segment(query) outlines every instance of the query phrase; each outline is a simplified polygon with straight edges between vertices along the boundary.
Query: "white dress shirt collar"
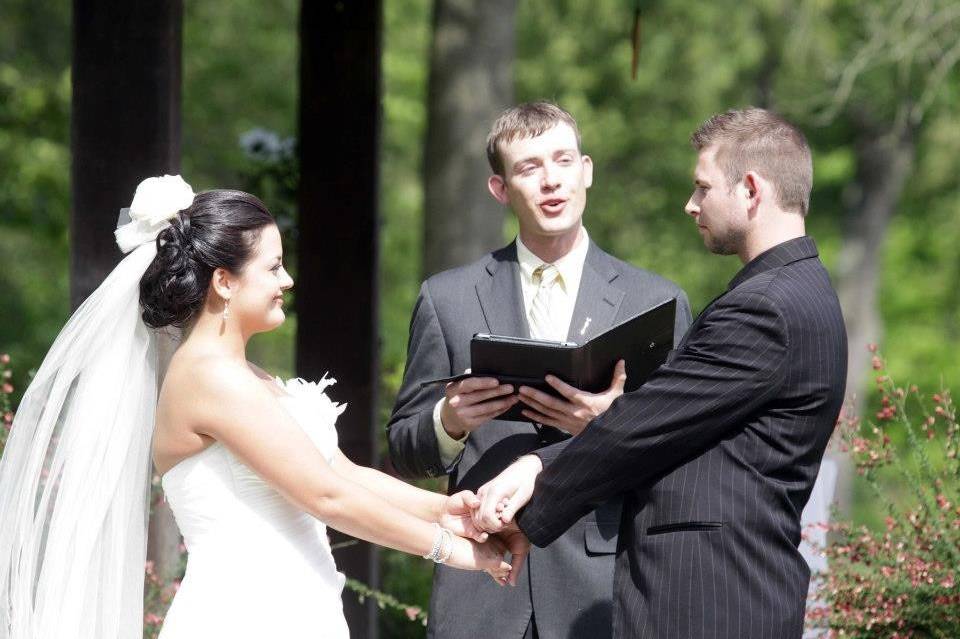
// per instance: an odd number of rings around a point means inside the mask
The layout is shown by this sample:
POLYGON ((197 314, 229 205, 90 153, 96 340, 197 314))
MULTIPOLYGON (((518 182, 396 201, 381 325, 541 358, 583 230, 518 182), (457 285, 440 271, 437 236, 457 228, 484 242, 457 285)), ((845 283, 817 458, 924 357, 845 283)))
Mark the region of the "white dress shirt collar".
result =
MULTIPOLYGON (((571 251, 557 260, 553 264, 559 272, 561 285, 566 293, 575 297, 578 291, 584 265, 590 242, 586 228, 581 227, 582 232, 577 242, 571 251)), ((516 239, 517 255, 521 273, 521 280, 525 285, 533 284, 533 271, 545 262, 526 247, 518 235, 516 239)))

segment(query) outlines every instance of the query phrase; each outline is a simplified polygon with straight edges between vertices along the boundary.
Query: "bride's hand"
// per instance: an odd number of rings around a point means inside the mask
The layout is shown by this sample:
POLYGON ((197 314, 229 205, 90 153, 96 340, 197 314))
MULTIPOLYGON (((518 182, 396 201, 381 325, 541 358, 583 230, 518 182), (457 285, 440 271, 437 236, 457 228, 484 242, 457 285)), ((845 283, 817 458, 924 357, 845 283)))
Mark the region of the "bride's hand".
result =
POLYGON ((453 536, 453 550, 446 564, 452 567, 467 570, 484 570, 500 585, 507 585, 512 566, 503 559, 507 548, 498 540, 492 537, 482 544, 462 537, 453 536))
POLYGON ((447 497, 443 504, 443 511, 438 523, 455 534, 479 542, 485 542, 489 535, 475 524, 473 517, 473 511, 480 506, 480 500, 472 491, 464 490, 447 497))

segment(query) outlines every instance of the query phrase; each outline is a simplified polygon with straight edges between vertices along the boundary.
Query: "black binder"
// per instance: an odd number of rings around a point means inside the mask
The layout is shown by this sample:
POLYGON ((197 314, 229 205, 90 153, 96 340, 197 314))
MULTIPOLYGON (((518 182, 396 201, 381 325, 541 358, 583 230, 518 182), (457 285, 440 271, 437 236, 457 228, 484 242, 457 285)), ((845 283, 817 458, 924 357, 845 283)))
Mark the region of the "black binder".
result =
MULTIPOLYGON (((471 341, 471 373, 422 382, 421 386, 459 381, 471 377, 495 377, 502 383, 533 387, 555 396, 560 396, 543 378, 549 373, 577 388, 591 392, 600 392, 609 387, 614 368, 619 359, 625 359, 627 376, 625 391, 637 390, 665 360, 673 346, 676 300, 671 299, 641 313, 601 333, 582 345, 572 343, 483 334, 475 334, 471 341)), ((517 421, 532 421, 521 414, 523 404, 517 404, 497 419, 517 421)))

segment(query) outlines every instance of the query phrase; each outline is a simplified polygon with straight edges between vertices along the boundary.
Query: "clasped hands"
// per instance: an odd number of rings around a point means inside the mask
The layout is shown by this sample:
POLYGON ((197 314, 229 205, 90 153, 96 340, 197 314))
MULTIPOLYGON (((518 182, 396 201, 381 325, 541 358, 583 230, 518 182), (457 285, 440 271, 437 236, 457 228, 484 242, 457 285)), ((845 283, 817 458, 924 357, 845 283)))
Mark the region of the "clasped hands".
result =
MULTIPOLYGON (((500 415, 521 400, 526 406, 522 412, 528 418, 538 423, 559 428, 574 435, 579 435, 593 419, 606 410, 615 399, 623 394, 626 377, 625 364, 623 359, 616 364, 609 388, 599 393, 590 393, 576 388, 551 375, 546 376, 546 382, 561 394, 559 398, 527 386, 521 386, 516 394, 512 385, 502 384, 495 378, 473 377, 447 385, 445 399, 440 409, 441 424, 451 437, 458 439, 500 415)), ((523 564, 530 550, 530 542, 514 521, 516 514, 531 498, 537 474, 543 469, 540 459, 533 455, 523 456, 474 494, 467 490, 448 497, 440 523, 453 532, 474 542, 479 567, 496 557, 503 558, 508 552, 511 558, 509 576, 500 569, 486 569, 499 585, 516 585, 523 564)))
POLYGON ((516 585, 523 564, 530 551, 530 543, 515 521, 516 513, 530 500, 537 475, 543 468, 539 458, 533 455, 522 457, 486 484, 475 494, 470 491, 462 491, 447 498, 444 514, 440 523, 454 533, 475 541, 483 551, 495 553, 502 557, 509 552, 511 569, 508 576, 492 571, 487 571, 499 585, 516 585))

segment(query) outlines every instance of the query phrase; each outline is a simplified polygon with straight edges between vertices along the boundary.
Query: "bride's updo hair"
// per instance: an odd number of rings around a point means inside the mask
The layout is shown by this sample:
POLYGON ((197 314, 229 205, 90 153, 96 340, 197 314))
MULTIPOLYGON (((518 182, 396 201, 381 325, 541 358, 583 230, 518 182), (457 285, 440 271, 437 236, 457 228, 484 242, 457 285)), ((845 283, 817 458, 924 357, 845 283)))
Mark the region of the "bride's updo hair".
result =
POLYGON ((238 275, 250 259, 263 228, 275 224, 275 220, 260 199, 244 192, 229 190, 211 190, 197 194, 190 207, 181 211, 157 237, 157 254, 140 281, 140 302, 144 322, 153 329, 167 326, 188 327, 204 304, 214 270, 220 267, 238 275))

